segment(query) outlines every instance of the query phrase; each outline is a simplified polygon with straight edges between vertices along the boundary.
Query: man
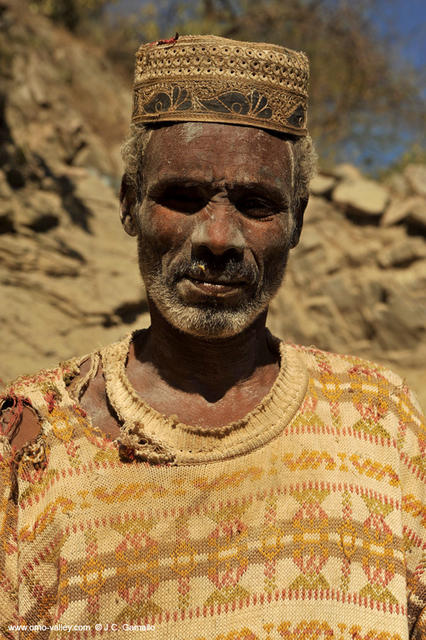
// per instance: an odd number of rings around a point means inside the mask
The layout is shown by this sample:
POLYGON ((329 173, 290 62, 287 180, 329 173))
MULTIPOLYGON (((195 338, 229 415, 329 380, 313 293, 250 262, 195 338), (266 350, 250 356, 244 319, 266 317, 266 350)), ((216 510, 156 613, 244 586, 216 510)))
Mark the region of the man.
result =
POLYGON ((400 640, 425 638, 426 586, 424 571, 424 433, 419 409, 406 385, 390 371, 362 360, 278 342, 265 328, 267 308, 282 281, 289 252, 299 239, 315 155, 306 130, 307 62, 305 55, 272 45, 236 42, 210 36, 181 38, 140 47, 136 63, 134 122, 123 152, 125 168, 121 192, 121 215, 125 231, 137 238, 140 268, 150 304, 151 327, 79 360, 13 382, 3 397, 1 566, 0 628, 5 638, 20 637, 16 625, 29 625, 22 637, 127 637, 130 630, 178 640, 279 640, 283 639, 400 640))

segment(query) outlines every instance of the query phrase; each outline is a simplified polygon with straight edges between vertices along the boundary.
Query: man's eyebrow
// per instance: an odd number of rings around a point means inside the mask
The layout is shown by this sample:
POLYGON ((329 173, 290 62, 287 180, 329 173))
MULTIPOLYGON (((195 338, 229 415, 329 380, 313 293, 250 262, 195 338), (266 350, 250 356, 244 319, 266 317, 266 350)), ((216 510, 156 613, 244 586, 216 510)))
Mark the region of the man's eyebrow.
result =
POLYGON ((231 192, 246 191, 255 192, 267 196, 284 203, 289 204, 289 196, 276 186, 259 181, 255 181, 251 180, 220 184, 215 185, 212 181, 185 177, 180 175, 177 175, 158 179, 151 184, 148 189, 149 192, 156 192, 165 190, 170 188, 177 187, 212 189, 224 187, 231 192))
POLYGON ((154 181, 149 186, 149 191, 153 190, 158 191, 177 186, 194 187, 206 187, 211 186, 211 182, 187 178, 183 176, 175 176, 162 178, 154 181))
POLYGON ((231 193, 233 192, 244 191, 256 193, 288 205, 289 203, 289 196, 284 191, 273 185, 258 181, 244 181, 242 182, 236 182, 228 187, 231 193))

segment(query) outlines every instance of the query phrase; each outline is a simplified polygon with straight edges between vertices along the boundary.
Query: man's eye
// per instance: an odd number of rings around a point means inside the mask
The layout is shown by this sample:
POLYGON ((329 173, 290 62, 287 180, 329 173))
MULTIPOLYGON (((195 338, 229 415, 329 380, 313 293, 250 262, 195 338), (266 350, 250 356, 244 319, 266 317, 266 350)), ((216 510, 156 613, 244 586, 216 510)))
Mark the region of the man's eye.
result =
POLYGON ((206 203, 206 200, 198 190, 188 189, 170 188, 155 197, 156 202, 162 206, 175 211, 186 213, 195 213, 204 207, 206 203))
POLYGON ((245 198, 247 199, 239 200, 236 204, 236 206, 242 213, 251 217, 266 217, 271 215, 276 212, 277 208, 274 204, 266 200, 259 198, 245 198))

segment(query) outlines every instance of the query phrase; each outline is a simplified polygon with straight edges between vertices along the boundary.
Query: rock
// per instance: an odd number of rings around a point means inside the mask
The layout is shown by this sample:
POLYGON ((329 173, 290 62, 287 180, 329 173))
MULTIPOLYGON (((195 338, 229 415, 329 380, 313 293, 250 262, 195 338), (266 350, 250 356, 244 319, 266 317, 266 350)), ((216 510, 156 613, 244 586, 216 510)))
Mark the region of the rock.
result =
POLYGON ((307 225, 303 231, 303 242, 301 246, 303 251, 310 251, 323 245, 323 239, 322 235, 317 228, 313 225, 307 225))
POLYGON ((8 183, 12 189, 19 189, 24 188, 26 180, 24 172, 20 168, 14 167, 6 171, 6 176, 8 183))
POLYGON ((426 230, 426 200, 423 199, 416 202, 411 211, 408 218, 408 222, 411 227, 417 228, 424 234, 426 230))
POLYGON ((352 242, 347 242, 345 245, 345 250, 348 257, 348 260, 352 267, 364 266, 376 262, 376 258, 378 253, 382 247, 380 240, 372 238, 366 238, 362 239, 355 237, 352 242))
POLYGON ((307 224, 313 223, 321 220, 327 219, 335 214, 335 209, 329 201, 314 195, 310 195, 306 210, 304 215, 305 225, 305 230, 307 224))
POLYGON ((338 180, 345 181, 349 180, 349 181, 361 179, 362 175, 359 169, 351 164, 347 163, 341 163, 333 169, 332 173, 338 180))
POLYGON ((45 232, 58 226, 61 218, 64 214, 61 203, 61 197, 56 193, 32 190, 30 193, 24 195, 21 206, 16 216, 16 225, 24 225, 37 232, 45 232))
MULTIPOLYGON (((401 295, 405 295, 401 289, 390 297, 388 308, 389 314, 399 323, 403 333, 408 334, 407 337, 411 334, 411 344, 415 345, 417 332, 425 326, 426 320, 426 304, 425 295, 421 298, 413 296, 404 296, 404 304, 401 304, 401 295)), ((401 333, 399 340, 396 340, 396 344, 400 347, 402 338, 401 333)))
POLYGON ((405 267, 409 265, 413 262, 420 259, 426 258, 426 243, 417 238, 413 240, 406 240, 400 243, 382 249, 378 255, 377 260, 378 264, 383 268, 398 267, 405 267))
POLYGON ((421 208, 425 209, 426 207, 424 198, 420 196, 413 196, 403 200, 394 198, 383 215, 380 222, 381 226, 388 226, 396 224, 411 217, 413 213, 416 216, 416 212, 421 211, 421 208))
POLYGON ((13 211, 10 207, 6 210, 0 211, 0 234, 11 233, 15 232, 14 221, 13 211))
POLYGON ((4 171, 0 171, 0 198, 3 199, 9 198, 11 197, 13 192, 3 172, 4 171))
POLYGON ((411 164, 406 167, 404 171, 404 175, 413 191, 417 194, 426 197, 426 166, 421 164, 411 164))
POLYGON ((389 195, 386 189, 377 183, 371 180, 362 178, 349 181, 345 181, 337 185, 333 192, 332 197, 333 201, 337 204, 346 207, 350 213, 360 214, 364 216, 380 216, 383 212, 389 199, 389 195))
POLYGON ((311 181, 310 186, 310 192, 317 196, 321 196, 329 194, 332 190, 336 183, 336 179, 334 177, 321 174, 317 174, 311 181))
POLYGON ((407 180, 403 174, 397 173, 393 173, 384 179, 384 183, 385 187, 389 189, 390 193, 397 198, 402 199, 407 198, 410 194, 410 187, 407 180))
POLYGON ((70 258, 56 254, 54 255, 43 253, 38 258, 36 268, 47 275, 55 278, 68 277, 74 278, 80 275, 81 271, 80 265, 70 258))
POLYGON ((29 83, 28 88, 31 93, 32 99, 39 105, 43 107, 49 106, 49 92, 43 77, 42 72, 38 63, 36 52, 32 52, 28 61, 28 65, 29 75, 28 73, 29 83))
POLYGON ((357 286, 352 280, 350 272, 344 271, 339 273, 331 275, 324 284, 322 288, 323 293, 332 299, 340 311, 345 312, 349 311, 360 305, 360 293, 357 286))

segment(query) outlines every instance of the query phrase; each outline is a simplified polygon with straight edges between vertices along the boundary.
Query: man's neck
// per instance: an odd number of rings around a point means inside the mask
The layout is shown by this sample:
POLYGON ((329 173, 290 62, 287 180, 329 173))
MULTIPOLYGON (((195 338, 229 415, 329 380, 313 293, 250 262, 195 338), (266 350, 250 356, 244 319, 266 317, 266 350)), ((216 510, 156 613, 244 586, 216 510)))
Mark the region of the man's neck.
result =
POLYGON ((254 382, 257 376, 261 377, 264 369, 275 364, 278 370, 278 356, 269 346, 265 324, 267 312, 258 317, 252 325, 238 335, 223 339, 206 339, 184 333, 173 327, 151 304, 151 326, 146 338, 136 339, 129 355, 130 359, 135 359, 134 365, 143 364, 150 366, 155 374, 161 378, 166 384, 174 389, 203 396, 208 402, 214 402, 223 397, 232 387, 239 386, 250 380, 254 382))

